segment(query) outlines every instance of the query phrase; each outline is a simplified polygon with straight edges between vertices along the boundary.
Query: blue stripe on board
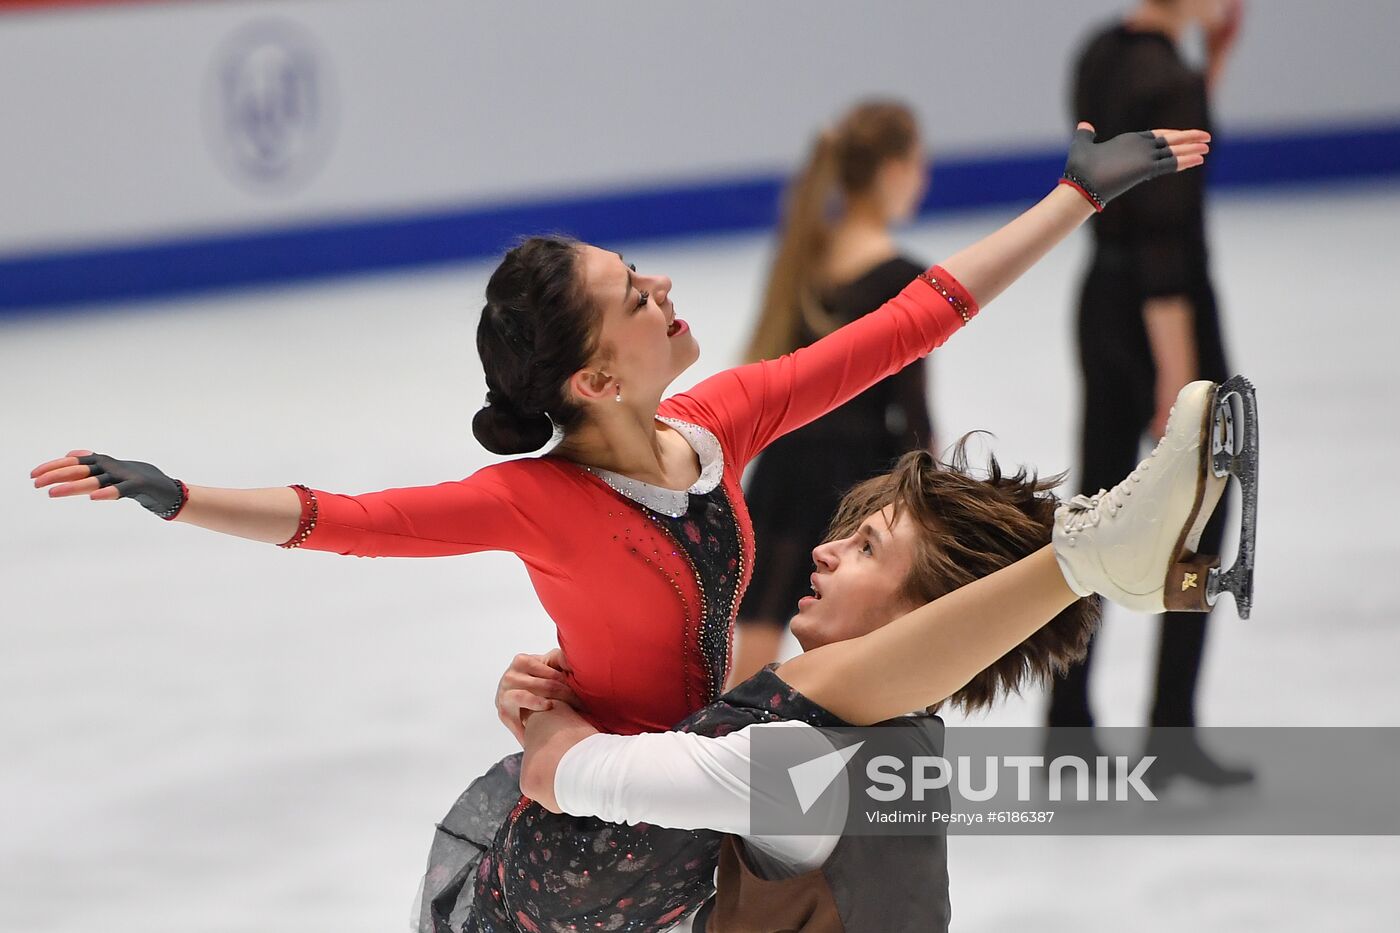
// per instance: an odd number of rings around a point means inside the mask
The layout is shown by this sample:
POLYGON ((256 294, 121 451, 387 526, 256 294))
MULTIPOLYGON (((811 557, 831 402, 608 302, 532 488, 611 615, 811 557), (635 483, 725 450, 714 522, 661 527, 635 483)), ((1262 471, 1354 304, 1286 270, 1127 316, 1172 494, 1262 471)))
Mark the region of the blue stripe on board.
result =
MULTIPOLYGON (((81 303, 144 298, 457 261, 496 255, 521 233, 556 231, 603 243, 767 228, 776 222, 783 177, 770 175, 534 203, 427 213, 0 259, 0 315, 81 303)), ((1400 124, 1321 131, 1244 135, 1218 140, 1211 162, 1212 187, 1231 188, 1338 179, 1369 179, 1400 174, 1400 124)), ((1026 201, 1041 195, 1063 167, 1063 150, 1018 155, 938 160, 931 192, 920 213, 927 215, 1026 201)))

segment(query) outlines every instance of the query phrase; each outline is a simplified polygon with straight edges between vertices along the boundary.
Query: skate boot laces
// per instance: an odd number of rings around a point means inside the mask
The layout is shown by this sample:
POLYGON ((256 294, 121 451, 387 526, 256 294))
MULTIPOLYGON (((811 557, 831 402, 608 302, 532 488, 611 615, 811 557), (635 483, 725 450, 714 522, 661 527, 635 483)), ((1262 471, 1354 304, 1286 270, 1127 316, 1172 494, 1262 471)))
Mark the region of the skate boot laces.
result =
MULTIPOLYGON (((1132 495, 1133 488, 1142 481, 1142 473, 1147 472, 1170 431, 1166 431, 1151 453, 1119 483, 1110 490, 1101 489, 1092 496, 1077 494, 1068 501, 1063 518, 1063 530, 1073 539, 1073 535, 1087 527, 1097 527, 1105 513, 1112 519, 1124 506, 1124 500, 1132 495)), ((1175 413, 1174 405, 1168 415, 1168 425, 1175 413)))
POLYGON ((1071 535, 1088 527, 1097 527, 1105 514, 1112 519, 1124 506, 1124 500, 1132 495, 1133 487, 1142 481, 1142 474, 1150 469, 1150 457, 1141 463, 1122 481, 1109 490, 1101 489, 1092 496, 1077 494, 1069 500, 1063 518, 1063 530, 1071 535))
POLYGON ((1102 489, 1092 496, 1077 494, 1069 500, 1063 526, 1066 533, 1073 534, 1087 527, 1097 527, 1105 514, 1112 519, 1124 506, 1124 499, 1131 496, 1133 485, 1141 482, 1140 471, 1147 471, 1149 465, 1144 462, 1111 490, 1102 489))

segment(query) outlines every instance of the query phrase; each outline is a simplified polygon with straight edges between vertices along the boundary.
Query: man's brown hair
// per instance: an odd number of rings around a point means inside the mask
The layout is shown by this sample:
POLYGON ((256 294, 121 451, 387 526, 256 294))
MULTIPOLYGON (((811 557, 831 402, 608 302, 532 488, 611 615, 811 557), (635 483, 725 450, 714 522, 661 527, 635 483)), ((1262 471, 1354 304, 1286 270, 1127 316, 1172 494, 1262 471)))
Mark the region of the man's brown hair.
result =
MULTIPOLYGON (((940 462, 925 450, 905 453, 891 472, 862 482, 845 495, 830 525, 828 540, 848 537, 870 516, 893 504, 895 517, 907 513, 919 531, 913 567, 900 593, 919 605, 926 603, 1022 559, 1050 543, 1056 499, 1049 493, 1063 480, 1063 474, 1042 479, 1024 467, 1013 475, 1004 475, 995 457, 990 455, 984 479, 970 473, 967 458, 968 433, 957 442, 947 462, 940 462)), ((1048 623, 976 676, 947 700, 967 712, 988 707, 1001 695, 1019 692, 1024 683, 1048 680, 1085 656, 1091 636, 1102 614, 1098 596, 1076 600, 1048 623)))

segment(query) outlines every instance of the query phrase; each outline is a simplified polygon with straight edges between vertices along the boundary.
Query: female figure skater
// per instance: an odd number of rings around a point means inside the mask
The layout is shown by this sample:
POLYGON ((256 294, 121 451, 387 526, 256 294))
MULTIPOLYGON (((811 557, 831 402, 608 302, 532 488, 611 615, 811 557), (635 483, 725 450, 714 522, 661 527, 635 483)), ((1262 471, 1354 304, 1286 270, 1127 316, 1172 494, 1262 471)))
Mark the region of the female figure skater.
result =
MULTIPOLYGON (((1178 388, 1195 379, 1223 380, 1230 372, 1209 271, 1204 216, 1205 176, 1194 172, 1134 191, 1110 206, 1093 222, 1094 252, 1081 286, 1077 329, 1083 393, 1078 483, 1088 491, 1108 485, 1137 459, 1143 434, 1159 437, 1178 388)), ((1075 67, 1072 105, 1075 119, 1089 121, 1106 133, 1118 133, 1144 123, 1211 127, 1207 96, 1218 79, 1240 25, 1239 0, 1141 0, 1127 18, 1090 38, 1075 67), (1182 34, 1195 21, 1206 29, 1208 60, 1205 74, 1188 67, 1176 46, 1182 34)), ((1169 615, 1162 617, 1151 725, 1166 728, 1151 733, 1149 753, 1160 757, 1159 783, 1181 774, 1209 787, 1251 782, 1252 770, 1218 763, 1194 738, 1196 692, 1209 615, 1169 615)), ((1092 727, 1089 690, 1093 645, 1083 661, 1055 680, 1046 719, 1049 726, 1092 727)), ((1206 547, 1218 551, 1223 533, 1224 512, 1206 531, 1206 547)), ((1093 735, 1089 729, 1053 731, 1054 736, 1093 735)), ((1091 742, 1070 751, 1093 756, 1098 752, 1091 742)))
MULTIPOLYGON (((926 188, 927 175, 915 117, 907 106, 890 100, 859 104, 815 140, 808 162, 790 188, 777 252, 747 356, 753 362, 785 355, 882 306, 926 267, 899 253, 889 228, 914 216, 926 188), (833 198, 840 204, 835 218, 831 216, 833 198)), ((933 447, 924 361, 918 360, 811 423, 774 441, 757 460, 745 491, 761 553, 739 613, 732 682, 741 682, 776 657, 790 607, 806 592, 809 552, 824 536, 826 523, 844 490, 885 469, 905 450, 933 447)))

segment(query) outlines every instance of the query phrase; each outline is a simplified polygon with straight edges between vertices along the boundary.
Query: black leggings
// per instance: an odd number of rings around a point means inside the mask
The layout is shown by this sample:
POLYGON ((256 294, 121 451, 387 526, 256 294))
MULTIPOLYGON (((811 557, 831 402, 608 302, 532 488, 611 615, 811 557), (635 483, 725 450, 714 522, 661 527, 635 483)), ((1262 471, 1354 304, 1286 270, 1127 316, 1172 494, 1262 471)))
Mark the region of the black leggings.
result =
MULTIPOLYGON (((1142 442, 1153 415, 1155 370, 1141 317, 1142 298, 1131 278, 1102 260, 1096 263, 1083 285, 1079 323, 1079 349, 1084 392, 1080 433, 1079 488, 1087 494, 1120 482, 1140 459, 1142 442)), ((1209 615, 1204 613, 1168 612, 1161 616, 1161 636, 1151 725, 1158 726, 1193 726, 1195 722, 1195 695, 1209 615)), ((1202 279, 1190 294, 1195 314, 1199 377, 1219 382, 1229 377, 1210 283, 1202 279)), ((1047 720, 1050 726, 1088 726, 1094 723, 1087 696, 1093 648, 1092 640, 1085 660, 1054 680, 1047 720)), ((1200 551, 1218 554, 1224 528, 1226 508, 1222 502, 1202 535, 1200 551)))

